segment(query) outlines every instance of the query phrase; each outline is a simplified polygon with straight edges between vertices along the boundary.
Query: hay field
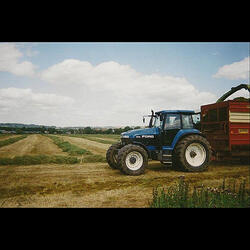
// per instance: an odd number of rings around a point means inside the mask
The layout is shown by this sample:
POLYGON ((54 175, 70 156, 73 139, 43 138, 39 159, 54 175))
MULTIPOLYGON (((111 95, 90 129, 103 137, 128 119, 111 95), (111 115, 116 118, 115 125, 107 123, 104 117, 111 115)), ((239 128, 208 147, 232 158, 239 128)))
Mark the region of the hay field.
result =
POLYGON ((0 141, 5 140, 10 138, 14 138, 20 136, 18 135, 10 135, 8 134, 4 135, 6 134, 1 134, 0 137, 0 141))
MULTIPOLYGON (((184 175, 186 179, 192 185, 209 185, 216 186, 221 184, 224 178, 230 181, 235 179, 238 181, 244 178, 248 180, 247 188, 249 189, 249 165, 244 165, 236 163, 212 163, 207 172, 198 173, 186 173, 174 171, 163 166, 158 162, 154 161, 150 161, 147 169, 144 175, 138 176, 128 176, 121 174, 119 170, 112 170, 106 162, 66 164, 43 164, 22 166, 24 165, 0 166, 0 207, 148 207, 152 199, 152 189, 158 185, 170 185, 174 183, 180 175, 184 175)), ((41 135, 29 135, 28 137, 12 144, 1 148, 0 153, 0 157, 12 157, 17 155, 56 154, 68 155, 64 152, 49 138, 41 135)), ((94 137, 98 139, 116 140, 116 138, 101 137, 95 135, 88 139, 84 138, 67 136, 57 136, 73 144, 88 150, 94 154, 104 156, 109 144, 99 142, 91 140, 94 137)))
POLYGON ((51 155, 67 155, 59 148, 48 138, 44 136, 35 134, 34 135, 30 135, 26 138, 15 143, 8 145, 4 147, 0 148, 0 157, 10 157, 29 155, 36 155, 40 154, 51 155))

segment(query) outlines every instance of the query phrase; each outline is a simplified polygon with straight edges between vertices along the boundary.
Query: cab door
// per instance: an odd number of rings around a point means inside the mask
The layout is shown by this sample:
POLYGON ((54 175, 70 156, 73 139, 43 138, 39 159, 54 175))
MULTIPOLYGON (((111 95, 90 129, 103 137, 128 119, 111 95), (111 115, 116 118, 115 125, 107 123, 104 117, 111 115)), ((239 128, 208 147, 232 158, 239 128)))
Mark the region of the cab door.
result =
POLYGON ((165 117, 164 125, 162 135, 162 146, 171 146, 172 142, 177 134, 181 128, 181 118, 180 114, 167 114, 165 117))

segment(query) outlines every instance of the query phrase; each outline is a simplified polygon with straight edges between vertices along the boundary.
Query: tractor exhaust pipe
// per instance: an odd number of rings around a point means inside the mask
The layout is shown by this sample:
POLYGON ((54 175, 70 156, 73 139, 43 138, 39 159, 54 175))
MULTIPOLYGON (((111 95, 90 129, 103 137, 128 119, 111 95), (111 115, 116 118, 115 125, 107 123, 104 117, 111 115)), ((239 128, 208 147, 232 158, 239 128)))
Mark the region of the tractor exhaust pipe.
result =
POLYGON ((153 123, 153 117, 155 117, 154 112, 155 111, 151 110, 151 115, 147 115, 143 116, 143 123, 145 123, 145 117, 151 117, 150 120, 149 124, 149 128, 151 128, 153 123))
POLYGON ((154 114, 154 112, 155 111, 151 110, 151 114, 152 112, 151 117, 149 124, 149 128, 153 127, 152 126, 154 114))

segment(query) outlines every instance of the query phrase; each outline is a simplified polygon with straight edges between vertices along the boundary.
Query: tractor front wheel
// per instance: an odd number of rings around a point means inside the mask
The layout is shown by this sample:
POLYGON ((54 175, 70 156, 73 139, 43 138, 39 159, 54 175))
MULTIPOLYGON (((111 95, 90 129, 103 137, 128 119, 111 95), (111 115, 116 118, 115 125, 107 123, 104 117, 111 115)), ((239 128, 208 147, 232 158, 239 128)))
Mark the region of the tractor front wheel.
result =
POLYGON ((143 174, 148 163, 148 155, 146 151, 141 147, 136 145, 130 144, 128 144, 119 150, 117 161, 120 169, 122 172, 128 175, 138 175, 143 174))
POLYGON ((116 169, 118 168, 117 161, 118 152, 121 147, 122 147, 121 143, 118 143, 111 145, 107 151, 106 154, 106 159, 109 165, 112 169, 116 169))

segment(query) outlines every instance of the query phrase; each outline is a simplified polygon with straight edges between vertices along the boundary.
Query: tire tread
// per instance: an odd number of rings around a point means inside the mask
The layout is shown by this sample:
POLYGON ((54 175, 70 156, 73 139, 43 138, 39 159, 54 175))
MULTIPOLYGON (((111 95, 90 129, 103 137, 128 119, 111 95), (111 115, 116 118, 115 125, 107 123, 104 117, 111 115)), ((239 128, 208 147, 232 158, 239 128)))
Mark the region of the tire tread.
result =
POLYGON ((120 149, 118 155, 117 161, 119 168, 120 169, 122 173, 129 175, 139 175, 144 173, 147 166, 148 160, 148 155, 146 151, 141 147, 137 145, 132 144, 128 144, 120 149), (142 167, 139 169, 135 171, 133 171, 128 168, 127 167, 125 161, 126 155, 132 151, 137 151, 141 153, 143 157, 144 161, 142 167))
POLYGON ((113 158, 113 154, 114 150, 120 149, 122 146, 120 142, 115 144, 114 144, 110 146, 106 153, 106 159, 109 165, 112 169, 116 169, 118 168, 118 164, 114 162, 113 158))
POLYGON ((200 172, 206 170, 211 160, 212 151, 209 143, 206 138, 200 135, 191 135, 182 139, 177 145, 174 150, 174 163, 175 167, 179 170, 191 172, 200 172), (204 163, 199 167, 193 167, 188 164, 185 159, 185 151, 186 147, 194 141, 199 142, 200 142, 205 146, 206 152, 208 156, 204 163))

